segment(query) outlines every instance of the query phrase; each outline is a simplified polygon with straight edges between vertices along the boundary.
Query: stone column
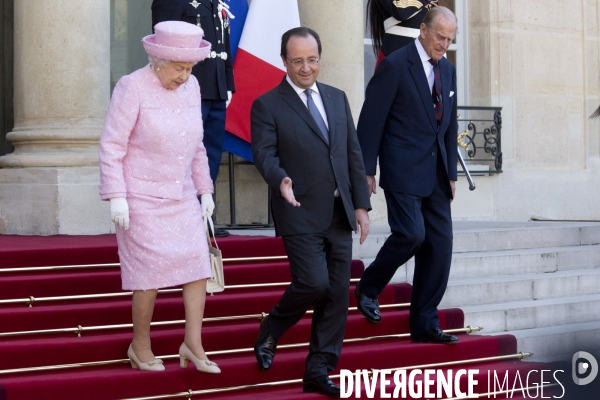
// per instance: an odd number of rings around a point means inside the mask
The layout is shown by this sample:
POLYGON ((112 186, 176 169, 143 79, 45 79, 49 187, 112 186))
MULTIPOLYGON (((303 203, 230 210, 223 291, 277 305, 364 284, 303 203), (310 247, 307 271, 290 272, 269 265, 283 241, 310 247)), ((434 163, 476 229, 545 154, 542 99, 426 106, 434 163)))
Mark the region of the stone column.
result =
POLYGON ((16 147, 14 152, 0 158, 0 233, 13 234, 92 234, 109 232, 111 227, 106 203, 99 201, 97 185, 99 181, 97 147, 109 99, 110 47, 110 2, 103 0, 89 0, 78 2, 67 0, 20 0, 15 3, 14 35, 15 39, 14 105, 15 115, 15 129, 6 137, 16 147))
POLYGON ((364 51, 363 47, 364 37, 364 19, 363 0, 303 0, 298 2, 301 25, 313 29, 319 34, 322 44, 322 63, 318 81, 329 84, 345 91, 349 100, 355 122, 357 122, 364 98, 364 51))

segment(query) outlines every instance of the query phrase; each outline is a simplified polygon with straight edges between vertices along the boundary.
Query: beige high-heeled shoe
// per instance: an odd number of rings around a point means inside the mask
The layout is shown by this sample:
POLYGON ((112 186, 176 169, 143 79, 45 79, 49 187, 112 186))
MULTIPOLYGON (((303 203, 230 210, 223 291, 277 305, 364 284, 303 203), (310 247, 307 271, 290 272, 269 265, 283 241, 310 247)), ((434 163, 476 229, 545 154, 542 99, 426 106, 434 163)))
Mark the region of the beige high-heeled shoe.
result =
POLYGON ((179 349, 180 361, 180 368, 187 368, 188 360, 195 364, 197 370, 208 373, 220 373, 221 371, 217 364, 207 359, 203 360, 198 359, 186 345, 185 343, 182 343, 179 349))
POLYGON ((128 358, 130 359, 131 365, 133 369, 139 369, 143 371, 164 371, 165 368, 161 359, 155 359, 146 363, 143 363, 139 361, 132 348, 132 345, 130 344, 127 354, 128 358))

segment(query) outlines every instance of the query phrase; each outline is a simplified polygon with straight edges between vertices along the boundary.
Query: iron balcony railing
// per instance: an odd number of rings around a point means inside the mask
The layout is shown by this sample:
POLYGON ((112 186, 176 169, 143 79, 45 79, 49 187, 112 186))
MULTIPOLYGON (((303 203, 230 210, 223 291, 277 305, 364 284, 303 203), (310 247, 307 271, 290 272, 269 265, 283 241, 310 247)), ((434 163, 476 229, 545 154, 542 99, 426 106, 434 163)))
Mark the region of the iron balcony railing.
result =
MULTIPOLYGON (((487 107, 465 106, 458 106, 458 133, 459 131, 458 143, 463 156, 472 175, 495 174, 502 172, 502 160, 501 141, 502 119, 501 112, 503 107, 487 107), (489 170, 482 170, 477 166, 487 166, 489 170)), ((460 171, 458 173, 464 175, 464 172, 460 171)))

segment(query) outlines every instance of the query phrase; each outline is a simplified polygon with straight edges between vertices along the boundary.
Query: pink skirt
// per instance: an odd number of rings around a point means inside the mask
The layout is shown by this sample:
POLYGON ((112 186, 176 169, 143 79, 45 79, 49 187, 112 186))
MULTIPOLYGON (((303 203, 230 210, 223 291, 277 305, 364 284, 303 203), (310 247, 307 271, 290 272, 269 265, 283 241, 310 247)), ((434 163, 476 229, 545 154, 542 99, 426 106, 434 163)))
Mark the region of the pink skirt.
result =
POLYGON ((128 193, 127 198, 130 215, 130 226, 126 231, 116 225, 118 250, 120 260, 123 290, 148 290, 175 286, 212 277, 208 252, 208 248, 199 200, 192 194, 181 200, 164 199, 128 193))

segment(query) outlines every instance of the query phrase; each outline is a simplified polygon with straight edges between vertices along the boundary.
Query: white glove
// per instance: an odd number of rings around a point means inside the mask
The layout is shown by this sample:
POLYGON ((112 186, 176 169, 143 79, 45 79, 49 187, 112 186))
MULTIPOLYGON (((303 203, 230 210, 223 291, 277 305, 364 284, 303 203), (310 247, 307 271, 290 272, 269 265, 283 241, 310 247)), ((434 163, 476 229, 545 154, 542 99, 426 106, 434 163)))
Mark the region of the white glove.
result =
POLYGON ((127 201, 125 197, 116 197, 110 199, 111 213, 111 219, 114 223, 119 225, 122 229, 127 230, 129 227, 129 209, 127 201))
POLYGON ((227 91, 228 99, 226 101, 226 108, 228 107, 231 101, 232 97, 232 91, 227 91))
POLYGON ((201 197, 201 210, 203 218, 206 220, 212 216, 215 207, 213 199, 212 194, 208 193, 209 194, 202 194, 201 197))

